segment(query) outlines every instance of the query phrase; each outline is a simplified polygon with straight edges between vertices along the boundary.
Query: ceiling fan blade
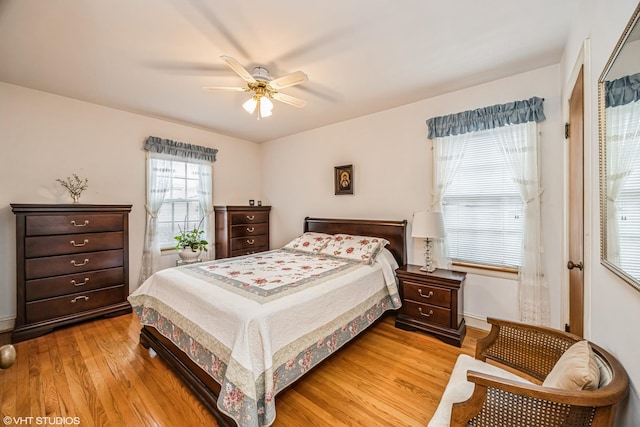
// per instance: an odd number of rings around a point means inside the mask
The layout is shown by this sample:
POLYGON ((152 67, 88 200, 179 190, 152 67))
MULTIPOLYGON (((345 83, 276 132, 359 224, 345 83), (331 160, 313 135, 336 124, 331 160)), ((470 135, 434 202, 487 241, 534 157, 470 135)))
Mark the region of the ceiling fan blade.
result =
POLYGON ((296 72, 282 76, 273 80, 268 83, 274 89, 278 90, 284 88, 302 83, 308 80, 308 76, 304 72, 300 71, 296 71, 296 72))
POLYGON ((219 57, 226 62, 229 67, 241 77, 241 78, 250 83, 255 83, 256 81, 249 71, 236 60, 229 56, 223 55, 219 57))
POLYGON ((281 93, 273 93, 272 98, 284 103, 300 108, 304 107, 306 105, 306 101, 303 100, 292 96, 281 93))
POLYGON ((249 90, 247 88, 237 87, 230 87, 210 86, 204 86, 203 89, 215 91, 215 90, 230 91, 239 91, 244 92, 249 90))

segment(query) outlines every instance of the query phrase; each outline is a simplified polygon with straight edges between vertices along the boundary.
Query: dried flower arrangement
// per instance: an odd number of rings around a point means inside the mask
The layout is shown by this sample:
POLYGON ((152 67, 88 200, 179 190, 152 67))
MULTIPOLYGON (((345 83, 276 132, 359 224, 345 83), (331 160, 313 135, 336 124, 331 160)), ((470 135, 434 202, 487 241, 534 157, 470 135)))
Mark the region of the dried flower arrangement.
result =
POLYGON ((83 181, 77 174, 72 174, 73 178, 69 177, 66 178, 66 181, 61 179, 55 179, 65 188, 66 188, 72 198, 74 203, 78 203, 81 194, 84 190, 88 188, 88 180, 86 177, 83 181))

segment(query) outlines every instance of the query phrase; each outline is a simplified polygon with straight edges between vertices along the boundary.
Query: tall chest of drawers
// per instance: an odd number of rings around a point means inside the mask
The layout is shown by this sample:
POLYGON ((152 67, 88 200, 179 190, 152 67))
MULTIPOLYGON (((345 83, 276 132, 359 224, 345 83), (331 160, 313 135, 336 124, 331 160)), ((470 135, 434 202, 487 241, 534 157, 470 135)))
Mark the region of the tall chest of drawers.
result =
POLYGON ((17 342, 44 334, 56 327, 99 316, 123 314, 132 311, 127 299, 129 292, 129 271, 128 216, 132 205, 32 204, 12 204, 12 209, 16 217, 17 314, 12 340, 17 342))
POLYGON ((270 206, 214 206, 215 218, 215 247, 216 253, 214 258, 218 259, 246 255, 269 250, 269 222, 270 206))

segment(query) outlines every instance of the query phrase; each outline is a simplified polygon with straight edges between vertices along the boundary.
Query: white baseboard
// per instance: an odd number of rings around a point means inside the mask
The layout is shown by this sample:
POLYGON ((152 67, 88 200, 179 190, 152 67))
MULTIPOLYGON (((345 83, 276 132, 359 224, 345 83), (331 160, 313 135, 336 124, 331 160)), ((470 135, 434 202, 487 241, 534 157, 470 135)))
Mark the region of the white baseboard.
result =
POLYGON ((470 327, 483 330, 488 331, 492 328, 486 321, 486 317, 477 315, 470 313, 464 313, 464 316, 467 327, 470 327))
POLYGON ((15 319, 15 317, 8 317, 4 318, 0 318, 0 332, 5 332, 10 331, 14 329, 15 319))

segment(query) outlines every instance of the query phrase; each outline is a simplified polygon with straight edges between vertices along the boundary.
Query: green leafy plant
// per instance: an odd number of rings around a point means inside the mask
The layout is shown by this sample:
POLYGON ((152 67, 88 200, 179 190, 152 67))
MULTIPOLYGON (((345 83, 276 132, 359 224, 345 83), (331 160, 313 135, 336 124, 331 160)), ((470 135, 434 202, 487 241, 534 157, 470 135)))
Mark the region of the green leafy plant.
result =
POLYGON ((197 227, 192 230, 187 230, 186 220, 184 229, 179 226, 180 234, 179 234, 173 238, 178 242, 175 248, 179 250, 189 248, 194 252, 200 250, 207 252, 208 241, 202 238, 205 231, 201 228, 204 218, 199 223, 197 227))

